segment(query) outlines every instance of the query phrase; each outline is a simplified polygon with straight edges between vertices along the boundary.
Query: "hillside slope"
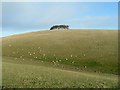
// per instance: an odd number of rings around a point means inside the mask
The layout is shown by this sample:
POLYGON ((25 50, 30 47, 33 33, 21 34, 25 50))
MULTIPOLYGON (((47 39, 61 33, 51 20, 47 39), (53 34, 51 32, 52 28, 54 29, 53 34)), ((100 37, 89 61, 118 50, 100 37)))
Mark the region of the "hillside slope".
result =
POLYGON ((68 88, 77 87, 89 88, 92 87, 101 87, 99 88, 106 87, 117 87, 118 81, 116 73, 117 74, 118 74, 117 67, 118 69, 117 56, 118 52, 117 35, 118 32, 114 30, 108 31, 110 30, 65 30, 61 31, 41 31, 22 34, 5 37, 2 38, 3 45, 2 46, 3 51, 2 56, 3 60, 3 87, 37 87, 70 87, 68 88))
POLYGON ((14 57, 14 59, 21 58, 24 60, 26 58, 28 58, 32 60, 38 60, 42 62, 49 62, 54 64, 58 66, 64 65, 68 65, 68 69, 69 67, 69 66, 74 68, 76 70, 85 70, 97 72, 112 73, 118 74, 117 73, 117 47, 117 31, 111 30, 113 31, 102 30, 104 31, 98 30, 91 30, 93 31, 85 30, 66 30, 63 31, 45 31, 33 32, 19 35, 15 35, 3 38, 3 56, 14 57))

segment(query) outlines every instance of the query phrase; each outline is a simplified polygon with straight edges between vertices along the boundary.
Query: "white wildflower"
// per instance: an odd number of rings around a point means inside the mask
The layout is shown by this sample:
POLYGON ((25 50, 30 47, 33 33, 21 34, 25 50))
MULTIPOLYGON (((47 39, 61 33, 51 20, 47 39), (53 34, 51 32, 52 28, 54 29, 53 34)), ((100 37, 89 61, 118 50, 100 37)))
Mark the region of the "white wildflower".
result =
POLYGON ((40 47, 37 48, 40 49, 40 47))
POLYGON ((10 47, 13 45, 9 44, 9 48, 10 47))
POLYGON ((21 59, 23 56, 20 56, 21 59))
POLYGON ((42 55, 45 56, 45 54, 42 55))
POLYGON ((87 68, 85 65, 84 68, 87 68))
POLYGON ((86 56, 85 53, 84 56, 86 56))
POLYGON ((17 60, 17 58, 13 58, 16 60, 17 60))
POLYGON ((60 62, 62 61, 60 60, 59 60, 60 62))
POLYGON ((74 63, 74 61, 71 62, 74 63))
POLYGON ((77 56, 78 55, 74 56, 77 57, 77 56))

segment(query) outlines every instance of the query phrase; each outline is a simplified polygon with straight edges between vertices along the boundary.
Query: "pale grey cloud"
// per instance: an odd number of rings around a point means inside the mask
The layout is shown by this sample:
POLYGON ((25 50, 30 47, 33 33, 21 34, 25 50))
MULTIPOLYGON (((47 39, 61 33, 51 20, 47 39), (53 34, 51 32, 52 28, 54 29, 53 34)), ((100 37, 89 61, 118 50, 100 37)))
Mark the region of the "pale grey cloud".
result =
MULTIPOLYGON (((25 28, 27 27, 27 28, 29 27, 30 28, 34 27, 38 28, 42 27, 43 28, 47 28, 51 26, 53 24, 65 24, 65 21, 68 19, 72 18, 73 15, 77 13, 76 7, 72 6, 72 4, 63 3, 59 4, 61 3, 53 3, 49 4, 41 3, 11 3, 11 5, 9 2, 7 6, 7 3, 4 3, 3 8, 4 12, 3 10, 3 24, 8 27, 10 27, 17 28, 17 27, 21 28, 21 26, 25 28), (44 4, 45 6, 41 5, 44 4)), ((81 11, 84 10, 84 9, 81 4, 81 8, 79 8, 81 11)))

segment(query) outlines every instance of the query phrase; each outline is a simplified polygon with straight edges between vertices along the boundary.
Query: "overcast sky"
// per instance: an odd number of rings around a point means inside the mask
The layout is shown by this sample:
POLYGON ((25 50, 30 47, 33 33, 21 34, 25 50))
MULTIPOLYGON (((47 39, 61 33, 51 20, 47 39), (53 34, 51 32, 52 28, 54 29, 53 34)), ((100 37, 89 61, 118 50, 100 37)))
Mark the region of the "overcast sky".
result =
POLYGON ((21 33, 34 31, 41 30, 49 30, 49 29, 52 25, 61 24, 65 24, 69 25, 71 29, 73 28, 77 28, 82 29, 80 28, 95 29, 117 29, 118 25, 117 26, 118 14, 118 3, 116 2, 83 2, 85 3, 79 2, 75 2, 77 3, 71 2, 43 2, 45 3, 39 2, 4 2, 2 5, 2 23, 3 27, 0 26, 1 29, 2 27, 3 32, 3 36, 7 36, 9 35, 21 33))

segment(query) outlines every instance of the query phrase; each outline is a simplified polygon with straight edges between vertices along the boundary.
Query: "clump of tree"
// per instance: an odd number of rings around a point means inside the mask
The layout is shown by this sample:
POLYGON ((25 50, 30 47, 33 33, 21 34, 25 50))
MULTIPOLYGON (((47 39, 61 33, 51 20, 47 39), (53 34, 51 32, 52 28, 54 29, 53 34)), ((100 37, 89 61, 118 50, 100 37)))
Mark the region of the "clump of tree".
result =
POLYGON ((51 27, 50 30, 68 30, 69 28, 69 26, 67 25, 55 25, 51 27))

